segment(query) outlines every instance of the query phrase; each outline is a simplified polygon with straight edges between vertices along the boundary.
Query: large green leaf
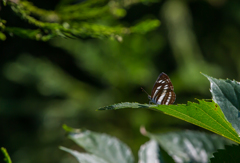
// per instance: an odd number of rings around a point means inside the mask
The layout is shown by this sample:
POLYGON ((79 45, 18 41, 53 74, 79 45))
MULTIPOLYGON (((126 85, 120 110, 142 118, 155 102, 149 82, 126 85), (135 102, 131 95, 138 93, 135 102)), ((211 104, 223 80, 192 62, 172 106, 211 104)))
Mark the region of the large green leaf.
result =
MULTIPOLYGON (((103 160, 107 163, 133 163, 134 159, 131 151, 128 146, 123 143, 119 140, 115 138, 105 134, 102 134, 94 132, 87 130, 77 129, 73 129, 65 125, 64 124, 64 128, 68 133, 68 137, 72 140, 77 144, 82 147, 88 152, 96 156, 96 158, 101 158, 101 160, 103 160)), ((74 155, 75 157, 80 158, 78 153, 77 155, 74 155)))
POLYGON ((225 144, 226 145, 234 143, 233 142, 222 137, 214 134, 207 134, 202 132, 190 131, 183 131, 179 132, 173 132, 161 134, 154 134, 146 132, 144 134, 153 140, 157 141, 162 148, 173 158, 175 162, 185 162, 183 163, 199 162, 203 163, 208 162, 210 157, 211 157, 213 152, 214 152, 218 149, 223 149, 225 144))
POLYGON ((219 106, 216 103, 212 102, 207 102, 203 100, 199 100, 199 105, 198 103, 188 102, 187 104, 169 105, 153 105, 125 102, 127 103, 121 103, 101 108, 98 110, 113 110, 127 108, 142 108, 151 109, 159 111, 163 111, 164 113, 175 117, 196 125, 216 133, 238 143, 240 143, 240 139, 234 128, 231 125, 224 117, 224 115, 221 110, 219 106))
POLYGON ((212 154, 215 155, 213 156, 215 157, 210 159, 212 163, 239 163, 240 161, 240 146, 238 145, 239 146, 235 145, 231 145, 233 146, 226 145, 224 150, 222 149, 216 151, 218 152, 212 154))
POLYGON ((203 75, 207 77, 210 82, 212 97, 213 95, 213 100, 219 105, 227 120, 232 124, 233 128, 237 131, 238 135, 240 135, 240 116, 239 118, 240 112, 239 113, 240 107, 240 84, 237 82, 236 81, 227 79, 227 80, 213 78, 204 74, 203 75))

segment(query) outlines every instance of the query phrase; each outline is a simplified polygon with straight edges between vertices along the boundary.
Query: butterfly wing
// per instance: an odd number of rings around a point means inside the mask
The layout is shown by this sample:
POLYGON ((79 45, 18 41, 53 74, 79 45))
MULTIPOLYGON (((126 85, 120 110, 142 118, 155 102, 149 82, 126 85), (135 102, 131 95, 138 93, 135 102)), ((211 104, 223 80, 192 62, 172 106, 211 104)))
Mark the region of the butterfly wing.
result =
POLYGON ((176 98, 176 95, 174 91, 167 91, 166 95, 164 96, 162 100, 158 100, 158 103, 159 101, 161 105, 162 104, 168 105, 174 103, 176 98))
POLYGON ((151 97, 152 101, 153 101, 157 104, 163 104, 168 105, 174 103, 176 98, 176 94, 174 93, 174 89, 170 79, 165 73, 161 73, 158 77, 154 85, 152 90, 151 97))

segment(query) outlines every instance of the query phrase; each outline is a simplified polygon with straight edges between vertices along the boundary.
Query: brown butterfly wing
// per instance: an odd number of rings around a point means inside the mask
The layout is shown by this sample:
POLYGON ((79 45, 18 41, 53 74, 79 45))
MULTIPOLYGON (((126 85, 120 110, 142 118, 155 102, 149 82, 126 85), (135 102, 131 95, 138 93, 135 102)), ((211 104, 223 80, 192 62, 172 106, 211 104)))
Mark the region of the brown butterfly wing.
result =
POLYGON ((160 101, 162 105, 163 104, 168 105, 174 103, 176 98, 176 94, 172 91, 168 91, 162 100, 160 101))
POLYGON ((154 85, 152 90, 151 97, 157 104, 163 104, 168 105, 174 103, 176 98, 176 94, 174 93, 174 89, 170 79, 165 73, 161 73, 158 77, 154 85))

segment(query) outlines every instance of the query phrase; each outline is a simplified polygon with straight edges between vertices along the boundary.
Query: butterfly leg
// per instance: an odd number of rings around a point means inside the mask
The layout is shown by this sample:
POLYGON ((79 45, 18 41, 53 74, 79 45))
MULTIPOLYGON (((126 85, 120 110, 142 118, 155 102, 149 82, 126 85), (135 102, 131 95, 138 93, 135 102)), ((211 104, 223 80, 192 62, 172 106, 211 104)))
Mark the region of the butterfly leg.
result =
POLYGON ((154 104, 152 101, 149 101, 149 105, 154 104))

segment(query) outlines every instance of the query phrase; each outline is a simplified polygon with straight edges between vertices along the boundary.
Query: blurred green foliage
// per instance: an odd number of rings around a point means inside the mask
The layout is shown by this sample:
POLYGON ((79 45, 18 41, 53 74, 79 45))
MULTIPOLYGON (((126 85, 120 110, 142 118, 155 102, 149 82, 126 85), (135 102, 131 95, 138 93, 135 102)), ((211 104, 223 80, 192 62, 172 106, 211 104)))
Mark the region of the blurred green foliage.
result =
MULTIPOLYGON (((170 132, 162 134, 157 134, 149 133, 143 126, 141 129, 141 133, 145 136, 149 138, 150 140, 142 145, 141 146, 138 152, 138 157, 134 158, 132 153, 129 147, 123 142, 119 140, 115 137, 111 137, 110 135, 99 133, 93 131, 81 129, 75 129, 65 125, 62 126, 67 133, 67 137, 79 146, 85 149, 86 153, 80 152, 61 146, 59 148, 75 157, 76 160, 80 163, 84 162, 99 163, 133 163, 135 159, 142 163, 164 162, 169 163, 182 162, 187 163, 196 162, 207 163, 212 156, 212 153, 219 149, 224 149, 224 145, 231 145, 233 142, 218 135, 204 133, 202 132, 190 131, 170 132)), ((73 157, 69 157, 69 163, 70 159, 73 157)), ((234 160, 233 158, 230 160, 234 160)))
POLYGON ((198 72, 202 72, 214 77, 229 78, 239 80, 240 76, 239 55, 240 48, 238 44, 240 36, 238 12, 240 8, 240 2, 236 0, 232 1, 169 1, 141 0, 131 1, 125 0, 97 1, 77 1, 63 0, 58 2, 52 1, 27 1, 13 0, 5 6, 1 4, 0 15, 0 38, 5 41, 0 42, 0 63, 1 68, 0 87, 1 145, 7 148, 13 162, 43 162, 47 163, 60 162, 65 163, 66 154, 56 148, 60 144, 72 149, 77 148, 74 143, 66 140, 61 127, 63 123, 73 127, 84 127, 99 132, 104 132, 117 137, 129 145, 136 157, 139 146, 148 140, 139 134, 139 126, 144 125, 152 132, 162 132, 177 129, 198 129, 197 127, 160 113, 156 113, 149 110, 124 110, 104 112, 96 112, 95 110, 103 106, 124 101, 144 103, 148 103, 147 96, 140 91, 142 85, 149 93, 160 71, 167 73, 171 79, 177 96, 176 104, 192 101, 196 98, 211 98, 209 91, 209 82, 198 72), (161 22, 161 26, 157 28, 161 22))
POLYGON ((1 146, 1 150, 5 157, 4 160, 6 163, 12 163, 11 159, 6 149, 2 147, 1 146))
POLYGON ((115 1, 103 0, 92 0, 84 1, 80 3, 71 4, 71 1, 63 1, 66 3, 57 6, 55 11, 50 11, 36 7, 31 3, 27 1, 22 1, 7 1, 7 3, 16 14, 29 23, 37 27, 39 29, 28 29, 16 27, 4 27, 0 25, 1 29, 5 32, 9 34, 31 39, 38 40, 46 41, 54 37, 59 36, 67 38, 83 38, 87 37, 100 38, 113 38, 122 41, 121 35, 125 34, 136 33, 146 33, 160 25, 159 19, 148 19, 137 24, 131 27, 124 27, 121 23, 117 22, 117 18, 123 17, 126 13, 125 9, 121 6, 119 2, 115 1))

